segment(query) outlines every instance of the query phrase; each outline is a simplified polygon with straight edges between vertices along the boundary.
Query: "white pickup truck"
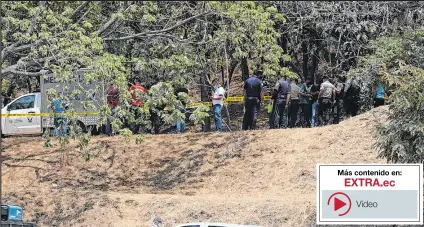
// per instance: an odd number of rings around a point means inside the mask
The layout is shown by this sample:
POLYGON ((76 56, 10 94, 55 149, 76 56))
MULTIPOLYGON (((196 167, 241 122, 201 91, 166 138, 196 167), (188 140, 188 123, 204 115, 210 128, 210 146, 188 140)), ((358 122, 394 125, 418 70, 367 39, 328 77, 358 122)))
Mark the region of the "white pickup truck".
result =
MULTIPOLYGON (((54 126, 53 123, 52 110, 47 99, 47 91, 52 88, 59 92, 64 92, 63 90, 64 84, 56 82, 51 74, 41 79, 40 84, 40 92, 25 94, 13 100, 1 109, 2 118, 1 119, 1 125, 2 135, 30 135, 41 134, 46 130, 52 130, 54 126)), ((99 116, 91 109, 83 109, 81 101, 87 99, 83 93, 77 96, 72 98, 71 102, 75 108, 75 112, 79 114, 77 118, 78 125, 85 131, 92 130, 99 122, 99 116)), ((73 83, 67 85, 66 87, 71 88, 65 92, 67 93, 72 92, 72 86, 78 86, 77 83, 80 83, 80 77, 84 75, 85 69, 79 70, 75 74, 78 79, 73 83)), ((93 84, 84 89, 93 90, 92 95, 90 99, 102 98, 105 96, 99 95, 96 96, 95 84, 93 84)), ((104 93, 104 86, 103 88, 101 93, 104 93)), ((95 104, 101 102, 92 102, 95 104)))
POLYGON ((189 223, 185 224, 181 224, 176 227, 260 227, 262 226, 252 225, 241 225, 235 224, 217 223, 189 223))

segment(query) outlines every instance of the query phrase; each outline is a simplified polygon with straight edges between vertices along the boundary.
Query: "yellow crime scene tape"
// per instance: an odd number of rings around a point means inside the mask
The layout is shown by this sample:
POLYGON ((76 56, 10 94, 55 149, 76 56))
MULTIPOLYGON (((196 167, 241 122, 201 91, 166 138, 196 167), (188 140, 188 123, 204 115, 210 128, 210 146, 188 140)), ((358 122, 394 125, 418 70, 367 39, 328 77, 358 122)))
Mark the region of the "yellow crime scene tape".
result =
MULTIPOLYGON (((2 117, 18 117, 22 116, 23 117, 32 116, 36 116, 45 117, 54 116, 54 114, 50 113, 21 113, 17 114, 1 114, 2 117)), ((96 115, 101 113, 99 112, 79 112, 75 113, 65 113, 59 115, 61 116, 79 116, 96 115)), ((228 97, 224 102, 224 104, 233 103, 241 103, 245 100, 243 96, 234 96, 232 97, 228 97)), ((189 107, 193 108, 201 106, 201 105, 212 106, 212 102, 199 102, 189 105, 189 107)), ((267 101, 271 100, 271 96, 264 96, 264 101, 267 101)))
MULTIPOLYGON (((242 103, 244 101, 244 97, 242 96, 235 96, 233 97, 228 97, 224 102, 224 104, 233 103, 242 103)), ((194 103, 189 106, 193 108, 196 107, 203 105, 212 106, 212 102, 196 102, 198 103, 194 103)), ((264 101, 268 101, 272 99, 272 97, 270 96, 264 96, 264 101)))

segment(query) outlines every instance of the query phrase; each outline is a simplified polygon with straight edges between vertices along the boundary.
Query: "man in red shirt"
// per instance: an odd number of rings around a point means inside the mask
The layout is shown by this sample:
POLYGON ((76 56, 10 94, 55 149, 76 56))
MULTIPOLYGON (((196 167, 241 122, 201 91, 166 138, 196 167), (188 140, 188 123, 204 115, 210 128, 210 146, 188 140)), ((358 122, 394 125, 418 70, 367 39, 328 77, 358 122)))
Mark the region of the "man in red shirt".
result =
MULTIPOLYGON (((132 109, 135 119, 135 121, 137 121, 140 116, 139 113, 136 108, 142 106, 143 106, 143 101, 141 97, 140 98, 141 93, 147 93, 147 89, 143 87, 140 83, 139 79, 135 78, 134 78, 133 82, 135 83, 130 87, 130 92, 132 96, 132 109)), ((140 126, 137 122, 131 123, 130 127, 133 133, 135 134, 139 132, 140 126)))
MULTIPOLYGON (((119 102, 119 89, 115 87, 111 86, 109 87, 108 87, 106 92, 107 94, 107 101, 109 108, 111 108, 112 113, 112 117, 114 117, 116 113, 116 107, 118 106, 119 102)), ((106 127, 106 134, 109 136, 113 135, 112 134, 112 128, 110 119, 108 117, 106 127)))
POLYGON ((138 107, 143 105, 143 101, 141 98, 137 97, 139 94, 139 92, 147 93, 147 89, 142 86, 137 78, 134 79, 134 84, 130 87, 130 91, 132 95, 133 103, 132 101, 132 106, 134 106, 138 107))

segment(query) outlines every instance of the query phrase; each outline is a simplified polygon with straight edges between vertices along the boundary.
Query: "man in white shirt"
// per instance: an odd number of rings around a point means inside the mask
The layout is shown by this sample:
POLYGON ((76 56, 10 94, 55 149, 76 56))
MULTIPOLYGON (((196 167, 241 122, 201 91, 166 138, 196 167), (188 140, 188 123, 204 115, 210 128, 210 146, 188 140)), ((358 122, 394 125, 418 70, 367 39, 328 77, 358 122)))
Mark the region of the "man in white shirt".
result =
POLYGON ((319 104, 319 115, 321 124, 326 125, 329 123, 330 116, 332 105, 333 105, 335 101, 336 91, 336 87, 332 84, 330 83, 329 79, 326 75, 323 79, 324 82, 321 84, 320 91, 318 96, 319 104))
POLYGON ((216 128, 216 131, 221 131, 222 129, 222 108, 224 103, 225 95, 225 90, 221 85, 218 78, 215 78, 212 83, 213 85, 213 89, 212 96, 210 97, 212 100, 214 115, 215 124, 216 128))

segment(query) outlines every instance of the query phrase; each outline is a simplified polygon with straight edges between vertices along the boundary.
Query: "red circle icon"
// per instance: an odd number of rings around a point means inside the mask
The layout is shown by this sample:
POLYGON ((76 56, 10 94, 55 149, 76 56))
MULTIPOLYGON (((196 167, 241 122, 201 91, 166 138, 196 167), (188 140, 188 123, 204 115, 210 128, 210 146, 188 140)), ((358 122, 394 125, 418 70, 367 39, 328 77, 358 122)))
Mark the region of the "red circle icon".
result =
POLYGON ((334 211, 336 211, 346 206, 347 204, 343 201, 336 197, 334 196, 339 195, 341 195, 347 198, 349 205, 349 206, 346 212, 337 215, 339 216, 343 216, 350 212, 352 204, 351 201, 350 197, 346 194, 342 192, 335 192, 337 193, 333 193, 328 199, 327 205, 330 205, 330 202, 333 197, 334 197, 334 203, 333 201, 334 207, 334 211))

